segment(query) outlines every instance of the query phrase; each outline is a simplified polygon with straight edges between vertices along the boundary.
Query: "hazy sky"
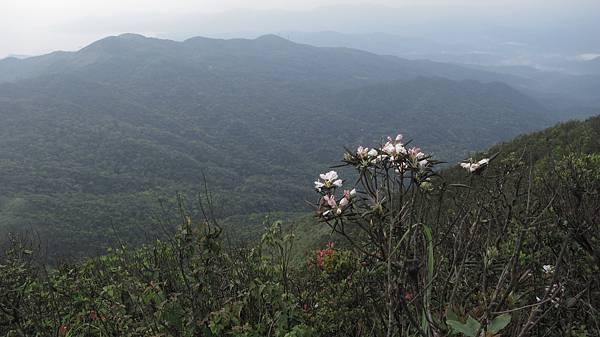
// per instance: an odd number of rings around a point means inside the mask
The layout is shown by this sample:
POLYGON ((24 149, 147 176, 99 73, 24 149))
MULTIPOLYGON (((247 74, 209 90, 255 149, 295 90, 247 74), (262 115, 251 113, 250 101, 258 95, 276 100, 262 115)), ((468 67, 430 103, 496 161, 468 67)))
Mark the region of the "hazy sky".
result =
MULTIPOLYGON (((564 13, 563 9, 577 10, 588 15, 600 12, 600 0, 375 0, 218 0, 212 1, 194 0, 0 0, 0 58, 10 54, 40 54, 55 50, 76 50, 95 40, 108 35, 130 32, 169 38, 183 38, 199 35, 234 35, 243 32, 256 32, 281 31, 294 29, 312 31, 325 29, 348 30, 360 25, 360 31, 367 31, 373 22, 372 31, 382 31, 391 25, 376 25, 384 10, 369 12, 369 6, 387 6, 409 11, 418 6, 421 10, 419 15, 406 16, 397 20, 411 20, 433 18, 453 18, 460 21, 460 16, 467 12, 481 13, 482 18, 489 13, 505 18, 509 24, 515 12, 521 13, 520 20, 524 22, 538 20, 535 13, 540 13, 539 9, 549 10, 553 13, 564 13), (334 17, 335 11, 315 11, 314 16, 305 15, 301 21, 290 25, 289 16, 262 16, 254 12, 268 10, 303 11, 308 13, 318 7, 337 6, 360 6, 365 10, 358 10, 353 18, 334 17)), ((395 17, 387 17, 388 22, 393 22, 395 17)), ((579 19, 571 17, 575 22, 579 19)))

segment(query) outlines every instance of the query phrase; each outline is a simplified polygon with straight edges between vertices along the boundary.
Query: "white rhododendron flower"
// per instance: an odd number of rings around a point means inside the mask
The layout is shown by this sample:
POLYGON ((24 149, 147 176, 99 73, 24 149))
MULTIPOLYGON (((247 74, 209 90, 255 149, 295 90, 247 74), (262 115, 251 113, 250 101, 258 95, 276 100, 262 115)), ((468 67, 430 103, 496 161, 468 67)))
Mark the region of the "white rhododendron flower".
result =
POLYGON ((339 178, 338 177, 337 172, 333 170, 323 174, 320 174, 320 178, 326 181, 332 181, 339 178))
POLYGON ((362 158, 364 158, 368 156, 369 150, 368 148, 361 146, 360 145, 357 149, 356 153, 357 157, 362 158))
POLYGON ((549 274, 554 272, 554 266, 550 265, 545 265, 541 268, 543 268, 544 273, 549 274))
POLYGON ((477 162, 473 162, 471 158, 469 161, 460 163, 460 166, 472 173, 479 171, 486 167, 489 163, 490 159, 489 158, 486 158, 482 159, 477 162))
POLYGON ((315 186, 315 187, 319 192, 324 188, 341 187, 343 183, 341 179, 338 179, 338 175, 337 172, 332 170, 319 176, 322 181, 319 180, 314 182, 315 186))
POLYGON ((388 155, 391 161, 395 161, 399 159, 401 155, 405 155, 408 153, 401 141, 403 137, 399 133, 394 140, 390 137, 386 138, 389 140, 384 145, 381 150, 387 155, 388 155))
POLYGON ((391 142, 387 142, 382 149, 382 151, 389 155, 391 155, 395 154, 395 147, 391 142))
POLYGON ((399 134, 394 138, 396 139, 392 139, 391 137, 387 136, 388 142, 401 142, 403 138, 403 135, 399 134))
POLYGON ((371 157, 376 157, 378 155, 378 151, 377 150, 373 148, 374 149, 369 150, 368 152, 368 156, 371 157))

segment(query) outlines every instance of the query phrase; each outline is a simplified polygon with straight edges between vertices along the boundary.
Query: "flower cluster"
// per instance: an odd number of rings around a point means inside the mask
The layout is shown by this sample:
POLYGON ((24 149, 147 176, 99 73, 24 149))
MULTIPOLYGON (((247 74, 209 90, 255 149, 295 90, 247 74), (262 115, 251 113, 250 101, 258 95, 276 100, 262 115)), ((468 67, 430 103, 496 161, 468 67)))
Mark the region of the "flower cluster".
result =
POLYGON ((366 147, 360 146, 357 149, 356 154, 357 158, 361 159, 366 160, 372 159, 378 155, 378 153, 376 149, 370 149, 366 147))
POLYGON ((398 134, 395 138, 387 137, 387 141, 383 145, 378 148, 371 148, 359 146, 355 153, 347 152, 344 158, 345 162, 363 169, 371 167, 392 168, 396 173, 401 174, 410 169, 417 171, 422 170, 430 166, 431 162, 429 161, 428 156, 416 147, 407 148, 402 135, 398 134))
POLYGON ((335 243, 333 242, 328 242, 327 245, 327 249, 317 250, 316 255, 316 264, 319 269, 323 269, 325 262, 326 258, 332 256, 334 252, 333 247, 334 249, 335 243))
POLYGON ((385 159, 388 159, 393 162, 397 161, 407 154, 407 151, 402 142, 403 136, 399 133, 394 140, 391 137, 387 137, 387 141, 381 149, 384 154, 383 155, 385 159))
POLYGON ((427 157, 423 152, 422 153, 420 148, 416 147, 411 147, 408 151, 408 158, 417 166, 423 168, 429 165, 429 160, 428 162, 427 157))
POLYGON ((465 169, 471 173, 479 173, 486 168, 490 161, 490 159, 489 158, 485 158, 480 160, 476 162, 472 159, 470 158, 469 160, 464 162, 460 163, 460 166, 465 169))
MULTIPOLYGON (((403 136, 399 133, 395 138, 389 137, 382 146, 370 148, 359 145, 355 151, 346 151, 343 161, 347 165, 356 168, 361 176, 360 181, 364 188, 365 199, 377 200, 376 192, 379 188, 378 181, 389 179, 401 189, 410 188, 411 184, 407 184, 408 179, 424 191, 432 191, 431 177, 435 175, 433 167, 437 162, 432 160, 418 147, 409 147, 403 141, 403 136)), ((346 210, 355 204, 353 199, 357 193, 355 189, 345 191, 341 197, 336 197, 336 189, 342 188, 343 182, 334 170, 320 175, 318 180, 314 182, 314 187, 321 196, 316 206, 319 216, 327 221, 343 215, 346 210)))
POLYGON ((322 195, 319 201, 318 210, 319 214, 326 219, 341 215, 348 207, 356 194, 356 189, 348 190, 344 190, 343 194, 340 199, 336 199, 335 192, 336 188, 342 187, 343 181, 338 176, 337 171, 331 171, 319 175, 320 179, 315 182, 315 189, 322 195))

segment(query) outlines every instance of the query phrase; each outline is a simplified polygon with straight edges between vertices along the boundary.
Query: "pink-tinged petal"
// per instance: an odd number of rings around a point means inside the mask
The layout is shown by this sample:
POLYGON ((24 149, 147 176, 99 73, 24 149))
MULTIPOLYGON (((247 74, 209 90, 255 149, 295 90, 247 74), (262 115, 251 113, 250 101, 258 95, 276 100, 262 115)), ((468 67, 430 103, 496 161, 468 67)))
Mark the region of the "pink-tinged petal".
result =
POLYGON ((334 208, 338 205, 337 204, 334 196, 332 195, 327 195, 323 197, 329 207, 334 208))
POLYGON ((416 147, 412 147, 408 150, 408 154, 412 156, 416 156, 420 151, 420 149, 416 147))
POLYGON ((365 147, 361 146, 359 146, 356 152, 357 156, 362 158, 367 156, 369 151, 369 149, 365 147))
POLYGON ((403 137, 401 134, 398 134, 395 139, 396 142, 398 142, 402 141, 403 137))
POLYGON ((343 183, 344 182, 340 179, 336 180, 333 183, 333 185, 337 187, 341 187, 343 183))
POLYGON ((349 204, 349 200, 345 197, 341 199, 339 203, 339 208, 344 208, 349 204))

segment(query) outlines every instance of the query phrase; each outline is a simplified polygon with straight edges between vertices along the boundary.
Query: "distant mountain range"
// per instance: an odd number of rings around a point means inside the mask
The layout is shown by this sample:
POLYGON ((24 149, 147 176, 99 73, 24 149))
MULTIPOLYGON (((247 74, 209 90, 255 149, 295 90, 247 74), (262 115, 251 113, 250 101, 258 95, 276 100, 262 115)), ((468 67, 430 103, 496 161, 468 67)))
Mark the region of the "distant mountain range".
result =
POLYGON ((454 64, 495 74, 495 80, 504 82, 538 99, 550 107, 557 108, 558 102, 561 110, 568 114, 579 114, 583 117, 599 112, 600 101, 600 59, 587 61, 572 59, 554 54, 542 52, 535 47, 517 43, 501 43, 497 40, 495 45, 487 45, 477 48, 476 44, 460 43, 443 43, 422 38, 413 38, 390 34, 379 33, 361 34, 351 34, 328 31, 322 32, 289 32, 283 34, 294 41, 324 47, 346 47, 360 49, 380 54, 391 55, 413 59, 427 59, 454 64))
POLYGON ((427 61, 414 61, 345 48, 321 48, 295 43, 270 34, 253 40, 195 38, 178 42, 129 34, 102 39, 76 52, 59 52, 20 60, 11 57, 0 62, 0 230, 32 229, 40 233, 54 255, 82 255, 100 251, 104 245, 118 238, 133 242, 144 242, 144 232, 151 232, 160 221, 160 199, 172 207, 176 191, 191 195, 203 190, 204 176, 216 199, 216 207, 222 216, 255 212, 301 210, 310 193, 313 177, 338 159, 339 149, 377 140, 384 135, 401 132, 440 159, 456 161, 468 153, 567 118, 498 80, 511 75, 427 61))

